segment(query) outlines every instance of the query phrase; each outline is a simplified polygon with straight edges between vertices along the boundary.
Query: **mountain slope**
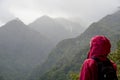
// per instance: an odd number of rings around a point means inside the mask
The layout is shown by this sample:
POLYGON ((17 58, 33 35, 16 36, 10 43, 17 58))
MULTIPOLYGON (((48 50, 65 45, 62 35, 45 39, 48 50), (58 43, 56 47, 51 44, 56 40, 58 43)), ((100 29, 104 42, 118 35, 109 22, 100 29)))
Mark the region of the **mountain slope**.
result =
POLYGON ((79 24, 70 22, 70 21, 63 19, 54 19, 47 16, 43 16, 41 17, 32 23, 28 25, 30 26, 30 27, 38 31, 43 35, 44 35, 54 42, 55 43, 57 44, 58 42, 65 39, 74 37, 83 32, 83 29, 79 24), (80 31, 79 33, 77 32, 80 31), (73 27, 74 25, 74 29, 73 27), (71 30, 72 28, 72 32, 71 30), (78 29, 75 29, 76 28, 78 29))
POLYGON ((86 58, 87 52, 89 49, 89 44, 90 38, 94 36, 95 35, 104 35, 108 37, 111 41, 112 45, 112 49, 116 48, 115 47, 115 43, 119 40, 120 40, 120 31, 119 33, 120 27, 120 11, 119 11, 115 13, 105 17, 99 21, 90 25, 88 29, 83 33, 79 36, 75 38, 61 41, 57 46, 51 53, 49 56, 47 61, 42 66, 50 66, 46 68, 48 70, 42 70, 47 72, 45 74, 41 76, 41 67, 39 69, 39 80, 69 80, 69 75, 71 71, 75 71, 79 72, 80 66, 85 58, 86 58))
POLYGON ((0 28, 0 65, 0 75, 6 80, 22 80, 26 78, 28 74, 31 70, 32 69, 37 65, 42 63, 45 59, 50 51, 53 45, 52 44, 48 39, 43 36, 38 32, 30 28, 20 21, 20 20, 17 19, 9 22, 5 25, 0 28))
POLYGON ((65 30, 64 26, 63 26, 60 24, 54 21, 55 20, 47 16, 42 16, 42 17, 38 19, 29 25, 30 27, 38 31, 43 35, 47 37, 55 43, 57 43, 62 40, 66 38, 67 38, 71 37, 71 33, 69 31, 65 30))
POLYGON ((66 29, 72 33, 74 37, 78 36, 82 33, 83 33, 86 28, 80 25, 81 23, 74 22, 70 20, 62 18, 56 18, 55 21, 59 23, 65 27, 66 29))

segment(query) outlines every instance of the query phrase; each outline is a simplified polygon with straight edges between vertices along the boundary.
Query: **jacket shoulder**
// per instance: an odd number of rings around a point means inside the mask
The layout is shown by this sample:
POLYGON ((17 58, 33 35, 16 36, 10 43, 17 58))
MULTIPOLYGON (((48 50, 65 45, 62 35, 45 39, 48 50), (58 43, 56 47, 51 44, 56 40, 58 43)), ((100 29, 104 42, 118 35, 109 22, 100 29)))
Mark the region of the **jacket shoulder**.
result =
POLYGON ((84 65, 86 65, 90 67, 93 67, 97 66, 97 62, 91 58, 88 59, 87 58, 84 62, 84 65))

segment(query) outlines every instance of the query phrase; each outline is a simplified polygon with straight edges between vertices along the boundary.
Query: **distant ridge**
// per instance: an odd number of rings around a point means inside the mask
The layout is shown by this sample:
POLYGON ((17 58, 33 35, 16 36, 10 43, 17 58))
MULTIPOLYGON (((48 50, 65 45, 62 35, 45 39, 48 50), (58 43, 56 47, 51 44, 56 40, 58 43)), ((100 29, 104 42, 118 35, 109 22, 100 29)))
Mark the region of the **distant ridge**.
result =
MULTIPOLYGON (((44 35, 54 42, 55 43, 57 44, 59 41, 69 38, 72 38, 76 36, 82 32, 83 31, 81 26, 80 25, 76 23, 76 24, 64 19, 64 20, 59 21, 58 19, 54 19, 48 16, 43 16, 37 19, 37 20, 30 24, 29 25, 30 27, 38 31, 43 35, 44 35), (70 29, 66 29, 66 27, 70 28, 70 24, 73 28, 74 25, 74 27, 78 26, 78 29, 75 30, 77 31, 71 32, 70 29), (76 30, 80 30, 81 31, 77 34, 73 33, 76 32, 78 31, 76 30), (68 22, 65 24, 64 21, 68 22)), ((73 29, 74 31, 74 28, 73 29)))

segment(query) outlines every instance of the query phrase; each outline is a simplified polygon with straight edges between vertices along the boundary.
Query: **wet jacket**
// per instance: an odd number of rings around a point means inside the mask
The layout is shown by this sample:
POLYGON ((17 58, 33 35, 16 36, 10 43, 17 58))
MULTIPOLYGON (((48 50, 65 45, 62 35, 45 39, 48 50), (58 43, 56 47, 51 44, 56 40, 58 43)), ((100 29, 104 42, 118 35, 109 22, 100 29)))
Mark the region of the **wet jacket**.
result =
MULTIPOLYGON (((79 80, 98 80, 98 79, 97 70, 98 72, 97 67, 97 62, 96 61, 92 59, 92 57, 96 57, 97 58, 101 61, 102 61, 106 60, 107 56, 110 52, 111 45, 110 42, 105 36, 98 35, 94 37, 93 37, 90 42, 90 49, 88 53, 87 59, 85 60, 83 64, 80 72, 80 76, 79 80)), ((116 65, 112 62, 115 69, 116 69, 116 65)))

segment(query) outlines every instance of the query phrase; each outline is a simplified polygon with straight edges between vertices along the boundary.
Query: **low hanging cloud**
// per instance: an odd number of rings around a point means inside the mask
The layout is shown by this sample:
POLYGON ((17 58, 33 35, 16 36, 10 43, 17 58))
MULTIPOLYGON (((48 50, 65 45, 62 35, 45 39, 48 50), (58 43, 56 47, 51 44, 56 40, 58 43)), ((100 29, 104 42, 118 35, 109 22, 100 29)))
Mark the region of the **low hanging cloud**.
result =
POLYGON ((10 20, 15 18, 13 14, 9 11, 9 6, 7 4, 9 3, 5 3, 4 0, 1 0, 0 3, 0 23, 2 24, 10 20))
POLYGON ((102 17, 113 12, 117 10, 120 4, 120 1, 118 0, 0 0, 0 21, 4 23, 7 21, 12 19, 16 17, 20 18, 20 19, 26 23, 32 22, 34 20, 38 17, 43 16, 41 15, 46 15, 54 17, 80 17, 82 19, 90 21, 94 21, 98 20, 102 17))

